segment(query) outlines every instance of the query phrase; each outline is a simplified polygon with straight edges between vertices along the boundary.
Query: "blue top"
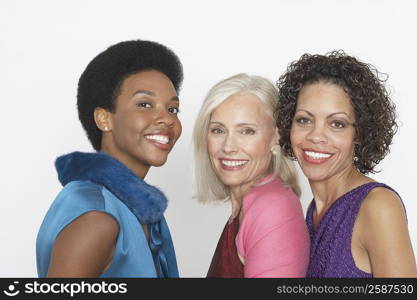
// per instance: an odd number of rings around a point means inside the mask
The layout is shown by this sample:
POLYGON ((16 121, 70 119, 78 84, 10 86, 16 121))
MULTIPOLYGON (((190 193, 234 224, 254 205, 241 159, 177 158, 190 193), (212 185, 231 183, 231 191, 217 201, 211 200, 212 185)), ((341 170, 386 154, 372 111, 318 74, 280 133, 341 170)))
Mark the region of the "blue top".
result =
POLYGON ((100 277, 178 277, 178 272, 174 248, 168 227, 163 214, 166 207, 166 197, 157 189, 147 184, 135 175, 126 167, 113 158, 103 153, 82 153, 77 152, 58 158, 56 164, 60 180, 65 185, 52 204, 45 217, 38 233, 36 245, 38 276, 46 277, 48 271, 52 249, 56 238, 62 229, 84 213, 91 211, 100 211, 110 214, 119 224, 119 232, 111 265, 100 277), (150 238, 149 245, 141 224, 147 224, 150 238))
POLYGON ((329 277, 361 278, 372 277, 372 274, 360 270, 356 265, 353 258, 351 250, 351 244, 353 228, 362 202, 371 190, 377 187, 383 187, 395 191, 387 185, 376 182, 370 182, 357 187, 338 198, 330 207, 321 220, 315 231, 313 227, 313 213, 315 209, 315 203, 313 199, 306 213, 306 221, 310 234, 311 241, 310 258, 310 262, 307 273, 307 277, 314 277, 318 278, 329 277))

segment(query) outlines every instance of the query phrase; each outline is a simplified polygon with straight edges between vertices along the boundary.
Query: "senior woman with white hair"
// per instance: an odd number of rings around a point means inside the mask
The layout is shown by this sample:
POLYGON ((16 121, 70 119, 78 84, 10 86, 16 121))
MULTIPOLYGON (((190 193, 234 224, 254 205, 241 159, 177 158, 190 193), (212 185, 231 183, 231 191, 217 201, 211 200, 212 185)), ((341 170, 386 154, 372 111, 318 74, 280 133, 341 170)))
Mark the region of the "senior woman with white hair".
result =
POLYGON ((194 130, 194 141, 196 165, 195 169, 197 197, 201 202, 214 201, 231 201, 232 212, 220 238, 208 272, 207 277, 304 277, 307 269, 309 253, 309 239, 299 199, 300 191, 292 162, 283 156, 278 144, 279 138, 273 115, 277 105, 277 90, 268 79, 258 76, 250 76, 246 74, 238 74, 216 84, 208 93, 197 118, 194 130))

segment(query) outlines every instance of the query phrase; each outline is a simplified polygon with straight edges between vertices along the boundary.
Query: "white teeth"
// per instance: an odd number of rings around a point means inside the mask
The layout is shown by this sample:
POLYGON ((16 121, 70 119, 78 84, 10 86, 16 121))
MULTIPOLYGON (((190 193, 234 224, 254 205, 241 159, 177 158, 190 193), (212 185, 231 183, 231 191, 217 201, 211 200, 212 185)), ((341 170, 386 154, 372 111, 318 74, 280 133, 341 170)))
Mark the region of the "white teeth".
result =
POLYGON ((247 160, 237 161, 221 160, 221 163, 226 166, 231 167, 241 166, 247 163, 248 162, 247 160))
POLYGON ((330 154, 320 153, 309 151, 304 151, 305 154, 310 157, 314 159, 328 158, 332 155, 330 154))
POLYGON ((166 136, 160 135, 149 135, 144 137, 147 139, 152 140, 158 141, 156 142, 163 144, 168 144, 169 140, 170 139, 166 136))

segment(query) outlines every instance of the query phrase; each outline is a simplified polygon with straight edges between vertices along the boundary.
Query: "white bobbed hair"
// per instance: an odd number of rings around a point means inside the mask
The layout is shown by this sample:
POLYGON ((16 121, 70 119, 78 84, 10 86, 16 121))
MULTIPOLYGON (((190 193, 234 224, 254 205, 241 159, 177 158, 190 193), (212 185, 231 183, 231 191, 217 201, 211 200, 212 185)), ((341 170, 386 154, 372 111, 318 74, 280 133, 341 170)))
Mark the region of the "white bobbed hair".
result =
MULTIPOLYGON (((216 200, 229 200, 229 189, 220 181, 216 174, 208 153, 207 137, 210 119, 212 113, 220 104, 233 95, 251 94, 255 96, 267 106, 267 113, 273 120, 275 111, 277 106, 278 96, 277 90, 270 80, 260 76, 244 74, 240 73, 219 82, 211 88, 207 94, 196 119, 193 133, 193 137, 195 161, 194 176, 195 174, 196 193, 195 197, 200 201, 205 202, 216 200)), ((272 175, 269 181, 279 176, 283 184, 291 187, 295 194, 300 195, 300 191, 293 162, 282 154, 280 146, 272 157, 270 167, 272 175)), ((277 131, 277 135, 276 139, 277 145, 279 139, 277 131)))

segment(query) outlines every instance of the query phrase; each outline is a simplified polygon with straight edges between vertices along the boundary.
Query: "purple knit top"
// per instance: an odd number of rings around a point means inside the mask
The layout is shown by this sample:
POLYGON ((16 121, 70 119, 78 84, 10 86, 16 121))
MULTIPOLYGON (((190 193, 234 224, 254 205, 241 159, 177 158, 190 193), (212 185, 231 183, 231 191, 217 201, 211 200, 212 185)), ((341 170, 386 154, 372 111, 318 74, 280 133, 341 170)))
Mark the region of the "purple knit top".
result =
POLYGON ((306 216, 306 221, 311 240, 310 261, 306 277, 343 277, 347 278, 360 277, 372 277, 372 274, 362 271, 356 267, 351 251, 351 243, 353 227, 359 211, 362 201, 371 190, 376 187, 384 187, 396 192, 385 184, 375 182, 371 182, 360 186, 348 192, 337 199, 331 206, 325 214, 319 224, 315 231, 313 228, 313 212, 315 209, 315 204, 314 200, 310 203, 306 216))

